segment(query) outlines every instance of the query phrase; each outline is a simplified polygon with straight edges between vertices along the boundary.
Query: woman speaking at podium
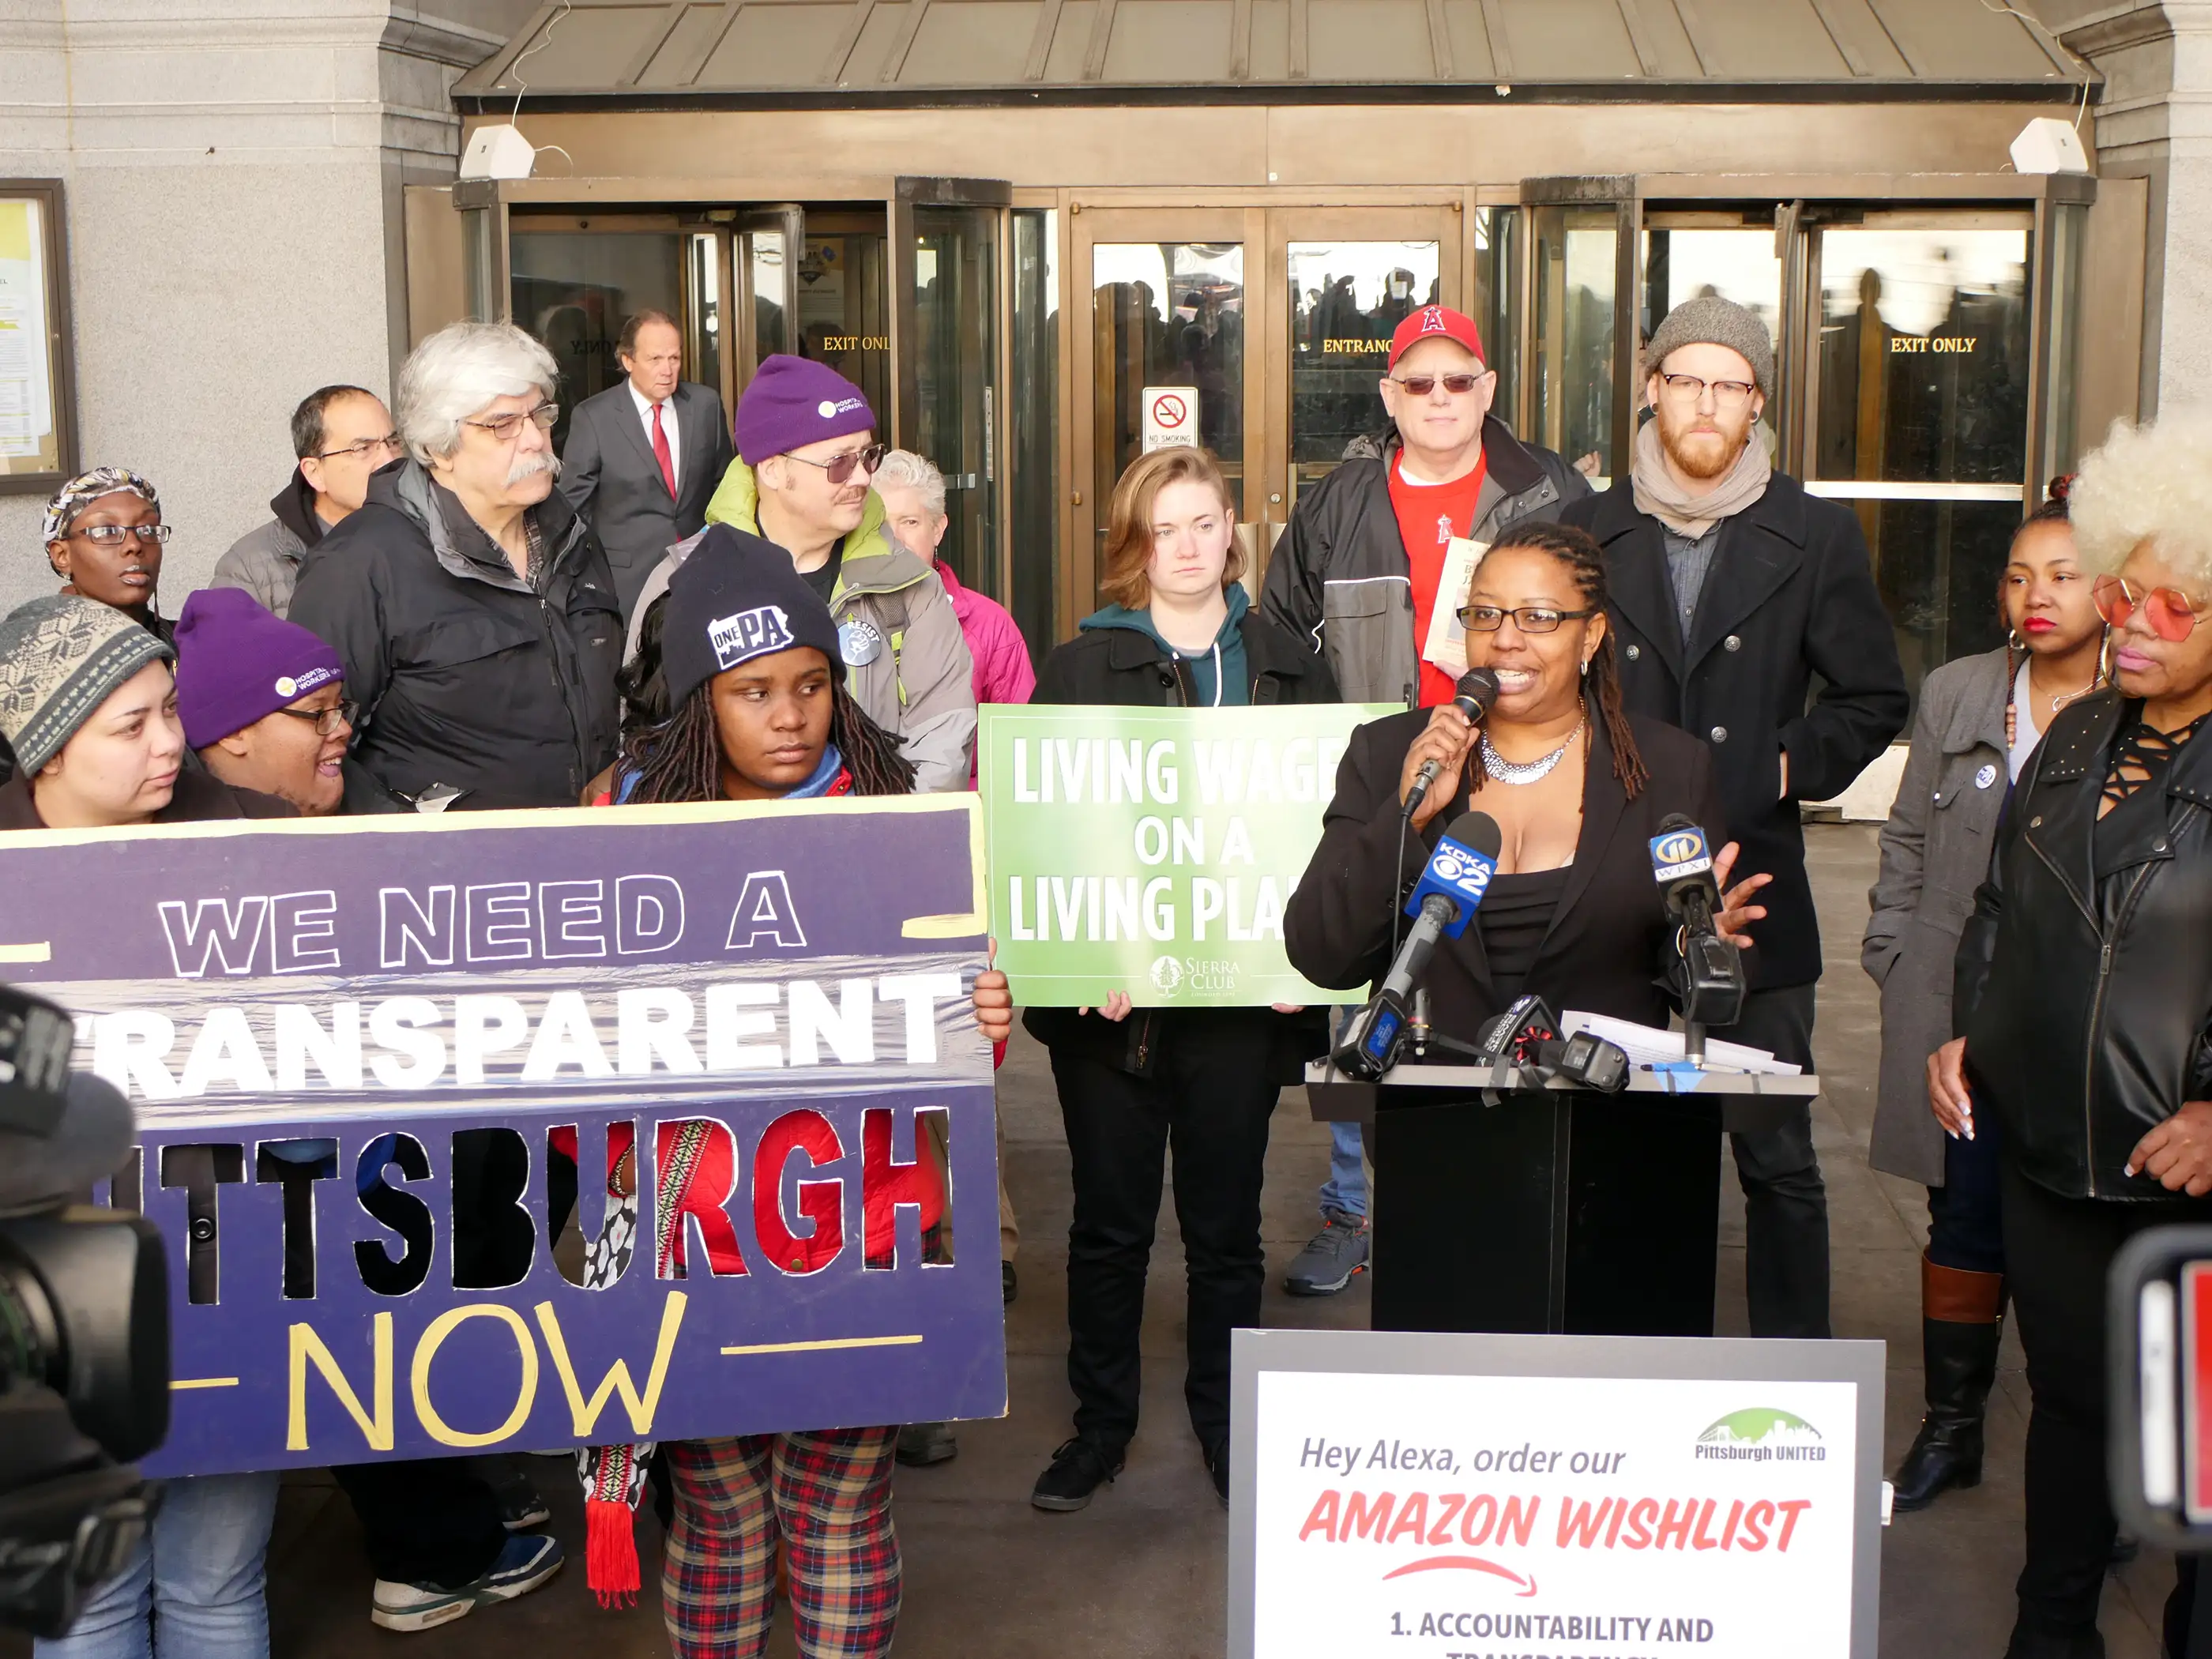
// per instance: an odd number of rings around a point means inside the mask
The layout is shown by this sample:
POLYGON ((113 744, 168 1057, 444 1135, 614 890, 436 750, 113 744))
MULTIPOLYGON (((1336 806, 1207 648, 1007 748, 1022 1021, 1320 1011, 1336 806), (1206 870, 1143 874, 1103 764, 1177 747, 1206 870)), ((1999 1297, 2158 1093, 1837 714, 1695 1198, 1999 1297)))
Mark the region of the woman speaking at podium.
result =
MULTIPOLYGON (((1682 813, 1718 839, 1722 811, 1711 754, 1695 738, 1624 714, 1607 621, 1603 556, 1584 530, 1528 522, 1501 535, 1477 567, 1462 610, 1468 664, 1496 673, 1499 690, 1478 726, 1452 705, 1377 720, 1355 732, 1341 765, 1321 842, 1285 913, 1288 958, 1314 982, 1340 987, 1381 980, 1390 967, 1394 920, 1446 825, 1474 808, 1497 820, 1500 859, 1479 909, 1458 939, 1440 940, 1422 980, 1437 1035, 1466 1044, 1519 995, 1653 1026, 1666 1023, 1663 969, 1676 938, 1650 850, 1666 818, 1682 813), (1425 762, 1440 769, 1408 821, 1403 810, 1425 762)), ((1491 1110, 1475 1089, 1403 1086, 1382 1091, 1370 1146, 1377 1189, 1372 1321, 1376 1328, 1695 1334, 1712 1329, 1721 1119, 1714 1103, 1647 1094, 1600 1102, 1570 1092, 1515 1094, 1491 1110)), ((1728 888, 1737 848, 1728 845, 1713 861, 1723 896, 1717 928, 1741 946, 1763 875, 1728 888)))
MULTIPOLYGON (((1663 1027, 1670 1011, 1661 969, 1673 932, 1648 845, 1669 814, 1690 817, 1716 842, 1723 830, 1720 798, 1707 745, 1680 731, 1624 714, 1607 625, 1606 573, 1600 548, 1584 530, 1555 524, 1522 523, 1501 536, 1476 568, 1462 617, 1468 665, 1495 672, 1500 690, 1479 728, 1452 704, 1390 716, 1358 729, 1341 764, 1321 842, 1285 913, 1289 960, 1314 983, 1341 987, 1377 981, 1388 971, 1397 913, 1447 824, 1470 807, 1490 814, 1503 834, 1498 869, 1474 918, 1459 939, 1440 943, 1425 980, 1437 1031, 1465 1042, 1522 993, 1540 994, 1555 1012, 1572 1008, 1663 1027), (1442 769, 1407 824, 1401 809, 1425 761, 1442 769)), ((1731 842, 1714 860, 1724 899, 1719 927, 1745 946, 1744 927, 1765 913, 1749 900, 1766 875, 1728 886, 1737 849, 1731 842)))

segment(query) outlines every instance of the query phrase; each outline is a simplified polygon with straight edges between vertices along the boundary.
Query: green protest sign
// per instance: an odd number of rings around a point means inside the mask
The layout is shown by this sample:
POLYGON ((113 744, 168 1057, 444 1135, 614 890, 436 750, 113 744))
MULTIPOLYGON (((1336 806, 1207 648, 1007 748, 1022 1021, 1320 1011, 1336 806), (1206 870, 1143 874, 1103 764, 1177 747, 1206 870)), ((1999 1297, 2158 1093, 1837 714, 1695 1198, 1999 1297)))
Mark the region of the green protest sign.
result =
POLYGON ((1231 1006, 1332 1000, 1290 967, 1283 949, 1282 914, 1317 843, 1340 756, 1358 725, 1396 711, 1395 706, 1340 704, 1250 708, 1146 710, 1087 707, 984 707, 981 712, 981 771, 993 933, 1018 1002, 1041 1006, 1098 1005, 1113 991, 1127 991, 1139 1006, 1231 1006))

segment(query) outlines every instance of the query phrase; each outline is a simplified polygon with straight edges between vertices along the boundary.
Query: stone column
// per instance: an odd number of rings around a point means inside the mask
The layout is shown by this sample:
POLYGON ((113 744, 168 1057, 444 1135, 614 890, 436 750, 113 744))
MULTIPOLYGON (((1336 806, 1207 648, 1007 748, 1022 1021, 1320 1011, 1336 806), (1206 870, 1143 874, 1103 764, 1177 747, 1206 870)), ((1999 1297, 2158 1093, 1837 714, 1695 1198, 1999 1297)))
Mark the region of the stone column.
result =
MULTIPOLYGON (((171 616, 232 540, 261 521, 294 464, 286 428, 293 404, 319 385, 350 381, 386 395, 408 338, 402 185, 452 179, 459 129, 447 89, 525 20, 530 0, 260 0, 250 7, 204 0, 18 0, 0 9, 0 177, 62 178, 66 188, 81 462, 130 465, 155 481, 174 531, 160 589, 171 616)), ((0 611, 53 586, 37 536, 41 501, 0 495, 0 611)))

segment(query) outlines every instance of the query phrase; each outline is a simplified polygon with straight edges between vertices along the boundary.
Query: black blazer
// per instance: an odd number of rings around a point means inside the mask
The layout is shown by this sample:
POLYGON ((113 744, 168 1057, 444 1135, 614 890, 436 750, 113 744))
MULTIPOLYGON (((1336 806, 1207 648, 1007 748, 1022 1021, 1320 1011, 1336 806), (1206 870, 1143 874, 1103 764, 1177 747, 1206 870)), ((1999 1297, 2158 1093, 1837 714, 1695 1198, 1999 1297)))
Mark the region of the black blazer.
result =
POLYGON ((1611 595, 1609 608, 1626 708, 1709 741, 1728 823, 1743 848, 1741 872, 1775 877, 1760 897, 1770 912, 1745 963, 1754 988, 1813 983, 1822 971, 1817 920, 1805 868, 1798 801, 1825 799, 1844 790, 1905 726, 1910 705, 1892 624, 1877 591, 1859 520, 1848 508, 1807 495, 1800 483, 1778 472, 1758 502, 1726 521, 1696 610, 1692 639, 1682 641, 1660 522, 1636 509, 1630 482, 1566 507, 1561 520, 1588 528, 1605 550, 1611 595), (1790 798, 1780 798, 1780 755, 1790 754, 1790 798), (1816 701, 1808 702, 1815 674, 1822 683, 1816 701))
MULTIPOLYGON (((1659 982, 1662 947, 1671 933, 1647 845, 1669 813, 1684 813, 1704 826, 1717 849, 1726 839, 1711 754, 1706 745, 1658 722, 1632 717, 1632 731, 1650 778, 1636 800, 1629 801, 1613 773, 1612 751, 1602 722, 1593 723, 1583 801, 1583 823, 1566 887, 1524 987, 1563 1014, 1569 1007, 1663 1027, 1671 1006, 1659 982)), ((1285 911, 1285 939, 1291 963, 1318 985, 1353 988, 1379 981, 1389 965, 1392 915, 1413 888, 1428 856, 1463 805, 1438 813, 1422 831, 1407 836, 1407 854, 1395 881, 1391 876, 1400 838, 1399 785, 1406 755, 1432 712, 1419 708, 1370 723, 1357 731, 1341 763, 1321 842, 1285 911)), ((1478 921, 1438 947, 1425 979, 1437 1030, 1468 1042, 1504 1006, 1492 985, 1478 921)), ((1491 781, 1467 803, 1477 810, 1504 785, 1491 781)))
MULTIPOLYGON (((1263 1021, 1268 1030, 1270 1068, 1278 1083, 1302 1082, 1304 1062, 1325 1052, 1327 1039, 1326 1011, 1316 1008, 1291 1017, 1259 1009, 1136 1009, 1119 1023, 1071 1008, 1037 1008, 1024 1012, 1024 1027, 1038 1042, 1134 1075, 1152 1076, 1165 1044, 1198 1041, 1231 1024, 1263 1021)), ((1188 671, 1149 637, 1131 629, 1091 629, 1054 648, 1045 659, 1030 703, 1166 708, 1188 705, 1194 693, 1188 671)), ((1239 625, 1250 680, 1247 696, 1251 706, 1340 702, 1328 665, 1280 625, 1248 610, 1239 625)))
POLYGON ((702 529, 706 510, 732 458, 732 436, 717 392, 701 385, 682 381, 672 396, 678 427, 677 495, 672 500, 626 380, 578 404, 571 417, 558 486, 575 513, 590 525, 608 554, 625 623, 647 580, 670 546, 702 529))

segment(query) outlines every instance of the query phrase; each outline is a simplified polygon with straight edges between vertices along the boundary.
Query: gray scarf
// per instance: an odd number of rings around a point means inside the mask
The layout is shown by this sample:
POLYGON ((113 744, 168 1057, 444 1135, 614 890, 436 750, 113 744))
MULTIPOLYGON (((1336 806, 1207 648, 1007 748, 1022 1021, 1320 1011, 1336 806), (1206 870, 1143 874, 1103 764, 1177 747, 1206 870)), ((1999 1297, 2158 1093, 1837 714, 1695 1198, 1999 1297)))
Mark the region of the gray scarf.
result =
POLYGON ((1700 540, 1714 524, 1753 505, 1763 495, 1771 476, 1771 465, 1765 446, 1755 428, 1730 471, 1707 493, 1693 496, 1682 490, 1665 470, 1657 419, 1646 422, 1636 435, 1631 477, 1635 506, 1687 539, 1700 540))

